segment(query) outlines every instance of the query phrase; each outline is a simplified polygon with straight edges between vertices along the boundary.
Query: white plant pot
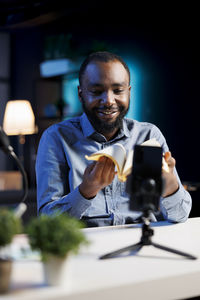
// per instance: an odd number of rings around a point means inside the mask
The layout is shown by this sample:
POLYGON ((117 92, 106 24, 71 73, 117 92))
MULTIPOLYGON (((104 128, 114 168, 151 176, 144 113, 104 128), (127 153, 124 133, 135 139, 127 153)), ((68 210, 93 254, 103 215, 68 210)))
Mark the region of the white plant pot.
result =
POLYGON ((69 285, 69 270, 70 258, 71 257, 67 256, 64 258, 59 258, 55 256, 50 256, 52 257, 48 257, 47 261, 43 262, 45 280, 47 284, 53 286, 57 286, 68 287, 69 285))

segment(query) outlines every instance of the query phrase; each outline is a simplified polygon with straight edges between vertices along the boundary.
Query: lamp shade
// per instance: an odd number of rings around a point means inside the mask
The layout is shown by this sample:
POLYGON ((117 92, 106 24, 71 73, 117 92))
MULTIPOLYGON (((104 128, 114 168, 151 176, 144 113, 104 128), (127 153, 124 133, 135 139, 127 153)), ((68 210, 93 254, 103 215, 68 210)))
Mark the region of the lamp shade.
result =
POLYGON ((15 100, 11 101, 8 101, 6 106, 3 123, 3 128, 7 135, 21 135, 34 134, 36 131, 35 123, 35 119, 34 115, 30 102, 26 100, 15 100))

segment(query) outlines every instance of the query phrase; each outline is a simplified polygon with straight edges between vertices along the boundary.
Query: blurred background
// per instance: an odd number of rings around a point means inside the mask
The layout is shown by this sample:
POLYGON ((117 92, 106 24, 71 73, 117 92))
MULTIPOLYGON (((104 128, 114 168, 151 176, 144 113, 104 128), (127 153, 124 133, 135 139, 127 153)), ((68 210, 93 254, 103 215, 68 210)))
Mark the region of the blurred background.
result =
MULTIPOLYGON (((77 96, 78 74, 79 67, 85 56, 94 51, 103 50, 111 51, 122 56, 130 68, 132 90, 130 109, 127 116, 138 120, 151 122, 157 125, 165 136, 170 149, 176 160, 178 173, 182 181, 193 197, 193 205, 191 217, 200 216, 199 167, 199 126, 198 122, 199 114, 200 58, 198 9, 192 4, 185 3, 180 5, 168 2, 160 4, 146 3, 104 1, 98 2, 85 1, 81 3, 74 1, 23 0, 0 0, 0 125, 3 126, 5 115, 6 105, 9 100, 29 100, 35 117, 36 130, 32 134, 20 133, 9 135, 11 145, 22 161, 28 176, 29 186, 29 192, 27 200, 28 209, 24 216, 25 220, 36 214, 36 199, 35 162, 38 144, 42 133, 47 127, 56 122, 81 114, 82 109, 77 96)), ((0 156, 0 205, 13 205, 20 200, 21 190, 20 179, 17 185, 17 168, 14 162, 1 151, 0 156)))

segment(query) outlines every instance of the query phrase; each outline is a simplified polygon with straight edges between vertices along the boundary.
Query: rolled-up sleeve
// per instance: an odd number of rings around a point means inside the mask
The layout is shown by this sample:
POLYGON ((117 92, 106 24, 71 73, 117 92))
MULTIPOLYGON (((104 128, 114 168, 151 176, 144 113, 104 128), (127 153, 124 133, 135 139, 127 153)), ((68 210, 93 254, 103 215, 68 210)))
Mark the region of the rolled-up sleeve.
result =
POLYGON ((173 222, 185 222, 189 216, 191 209, 192 204, 192 200, 190 194, 186 191, 182 185, 180 185, 179 189, 177 192, 170 196, 163 198, 161 198, 160 204, 160 208, 165 219, 166 219, 173 222))
MULTIPOLYGON (((177 178, 178 184, 179 184, 179 188, 177 192, 165 198, 161 197, 160 202, 160 209, 162 213, 164 218, 170 221, 175 222, 185 222, 189 216, 191 210, 192 204, 192 200, 190 195, 184 188, 182 184, 176 169, 176 167, 175 166, 174 172, 177 178)), ((164 153, 169 150, 168 146, 166 142, 165 138, 159 129, 155 126, 153 126, 152 129, 152 137, 155 137, 162 147, 164 153)))

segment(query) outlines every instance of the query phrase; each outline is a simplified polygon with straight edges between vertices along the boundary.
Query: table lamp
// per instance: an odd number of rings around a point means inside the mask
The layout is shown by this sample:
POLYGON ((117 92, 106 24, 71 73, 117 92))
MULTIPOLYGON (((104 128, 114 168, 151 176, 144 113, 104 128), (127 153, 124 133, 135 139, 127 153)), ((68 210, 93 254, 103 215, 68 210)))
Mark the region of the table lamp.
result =
MULTIPOLYGON (((3 128, 6 134, 9 135, 18 135, 19 137, 19 145, 22 151, 22 146, 25 142, 25 135, 33 134, 37 132, 37 129, 35 125, 35 118, 30 102, 26 100, 11 100, 13 101, 8 101, 6 106, 3 123, 3 128)), ((23 160, 23 156, 21 152, 21 157, 23 160)))

